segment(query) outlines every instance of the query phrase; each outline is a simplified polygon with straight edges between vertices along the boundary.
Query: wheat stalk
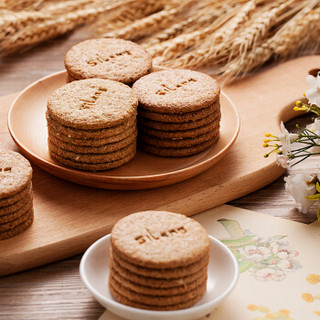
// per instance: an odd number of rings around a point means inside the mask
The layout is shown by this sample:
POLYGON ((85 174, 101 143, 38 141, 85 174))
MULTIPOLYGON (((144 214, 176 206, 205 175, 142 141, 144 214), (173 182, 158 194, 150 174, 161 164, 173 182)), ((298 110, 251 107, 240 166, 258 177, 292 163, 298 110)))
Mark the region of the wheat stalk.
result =
MULTIPOLYGON (((52 6, 48 11, 30 12, 26 11, 20 12, 16 12, 10 15, 0 15, 0 52, 2 54, 14 51, 25 46, 30 46, 65 33, 73 29, 77 26, 94 19, 98 15, 102 13, 116 8, 131 1, 122 0, 109 4, 102 5, 100 1, 96 3, 96 6, 86 6, 82 9, 65 13, 64 15, 56 14, 52 14, 53 10, 52 6)), ((58 7, 60 9, 56 12, 62 11, 61 2, 58 7)))
POLYGON ((123 28, 132 23, 136 20, 141 19, 162 10, 164 10, 167 5, 167 1, 160 0, 146 0, 144 1, 135 1, 129 6, 122 7, 118 12, 108 12, 100 16, 95 26, 95 34, 97 37, 101 37, 108 32, 123 28))
POLYGON ((317 34, 318 42, 319 40, 318 36, 320 31, 319 20, 320 22, 320 8, 311 9, 318 4, 319 1, 309 1, 309 4, 293 18, 278 30, 275 35, 265 41, 258 46, 253 48, 247 55, 245 59, 239 58, 234 59, 231 61, 221 70, 226 81, 230 80, 230 78, 240 74, 244 75, 261 65, 274 56, 281 57, 292 55, 305 45, 317 34))

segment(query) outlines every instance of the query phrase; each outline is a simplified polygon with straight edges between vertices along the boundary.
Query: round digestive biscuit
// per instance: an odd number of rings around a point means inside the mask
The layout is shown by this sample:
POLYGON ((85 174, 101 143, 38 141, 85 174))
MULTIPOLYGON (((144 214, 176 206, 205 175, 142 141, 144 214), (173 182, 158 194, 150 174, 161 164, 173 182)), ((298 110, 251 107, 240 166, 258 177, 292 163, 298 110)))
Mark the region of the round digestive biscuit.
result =
POLYGON ((85 171, 91 171, 91 172, 108 170, 116 168, 121 166, 128 162, 135 156, 136 152, 136 150, 121 159, 108 162, 104 163, 95 164, 89 163, 82 163, 76 162, 70 159, 62 157, 51 150, 49 149, 50 156, 58 162, 68 167, 85 171))
POLYGON ((157 288, 147 286, 139 284, 129 281, 121 276, 120 274, 115 271, 115 269, 110 269, 110 276, 114 278, 117 282, 121 283, 124 287, 135 292, 149 295, 154 296, 168 296, 182 294, 198 287, 203 284, 207 281, 207 274, 189 283, 174 287, 168 288, 161 288, 157 287, 157 288))
POLYGON ((211 105, 206 107, 199 110, 182 113, 161 113, 145 109, 143 105, 139 105, 138 110, 138 115, 151 120, 156 121, 171 123, 178 123, 183 122, 183 123, 191 121, 196 121, 204 118, 216 112, 220 112, 220 103, 217 101, 211 105))
POLYGON ((183 286, 195 281, 206 276, 207 274, 207 266, 206 266, 199 270, 194 273, 183 276, 184 277, 179 276, 175 278, 167 278, 163 279, 159 278, 146 277, 132 272, 124 268, 114 260, 111 259, 110 264, 110 269, 114 269, 116 273, 118 273, 121 277, 127 281, 129 281, 138 285, 141 285, 153 288, 162 288, 166 289, 176 287, 183 286))
POLYGON ((65 66, 69 75, 70 79, 77 79, 100 78, 114 80, 128 84, 132 83, 141 77, 151 72, 152 66, 152 59, 149 53, 136 43, 130 41, 119 39, 109 39, 101 38, 99 39, 92 39, 83 41, 73 46, 67 53, 64 60, 65 66))
POLYGON ((123 296, 132 301, 143 303, 150 305, 161 306, 165 306, 178 304, 184 301, 192 300, 193 299, 206 289, 206 281, 202 283, 197 287, 191 290, 178 295, 160 296, 154 296, 146 294, 136 292, 127 288, 121 283, 117 281, 114 277, 110 276, 109 279, 109 284, 123 296))
POLYGON ((47 114, 49 117, 63 125, 78 129, 94 130, 111 127, 122 123, 135 116, 138 102, 136 97, 133 93, 132 89, 124 84, 112 80, 96 79, 89 79, 87 80, 75 81, 67 84, 57 89, 49 98, 47 104, 47 114))
POLYGON ((122 133, 111 136, 104 138, 94 138, 90 139, 82 138, 73 138, 60 133, 55 131, 49 126, 48 127, 48 133, 49 137, 53 137, 61 141, 66 143, 84 147, 97 147, 102 146, 108 144, 117 143, 132 136, 136 136, 137 129, 136 125, 134 125, 122 133))
POLYGON ((4 232, 12 229, 16 227, 20 224, 24 222, 32 215, 33 215, 33 207, 31 204, 29 207, 28 205, 28 210, 22 215, 16 219, 7 222, 1 223, 0 224, 0 232, 4 232))
POLYGON ((65 150, 58 146, 53 143, 52 141, 48 140, 48 144, 49 150, 51 150, 55 153, 62 157, 69 159, 75 162, 81 163, 100 164, 114 161, 119 160, 127 156, 136 150, 136 142, 134 141, 127 146, 119 150, 113 152, 100 154, 91 154, 77 153, 65 150))
POLYGON ((32 192, 32 185, 31 180, 24 189, 23 188, 20 192, 13 194, 15 195, 10 196, 0 199, 0 207, 5 207, 13 204, 25 198, 28 194, 32 192))
MULTIPOLYGON (((127 120, 118 125, 106 128, 94 130, 77 129, 69 127, 62 125, 58 122, 52 119, 47 114, 47 120, 48 128, 51 133, 56 131, 56 135, 60 134, 70 139, 105 139, 109 138, 110 140, 101 144, 118 141, 128 136, 129 131, 134 129, 136 125, 136 116, 134 115, 127 120)), ((73 144, 78 144, 77 142, 73 144)))
POLYGON ((198 302, 204 295, 206 291, 206 287, 203 287, 201 292, 199 292, 199 295, 194 297, 193 299, 187 301, 183 301, 180 303, 172 305, 162 306, 154 305, 150 305, 145 303, 141 303, 133 301, 127 298, 116 290, 109 282, 109 288, 111 293, 116 300, 121 303, 130 306, 137 308, 150 310, 167 311, 174 310, 178 310, 188 308, 192 306, 198 302))
POLYGON ((111 234, 111 243, 113 252, 125 260, 140 266, 154 268, 175 268, 189 265, 199 260, 207 255, 209 250, 209 241, 207 232, 198 222, 183 215, 165 211, 144 211, 132 214, 121 219, 114 225, 111 234))
POLYGON ((219 123, 217 126, 213 127, 214 128, 210 131, 195 137, 189 138, 176 139, 172 138, 173 139, 158 138, 154 136, 143 134, 139 135, 139 140, 147 144, 158 147, 167 148, 174 148, 191 147, 196 146, 212 139, 218 135, 219 135, 219 123))
POLYGON ((219 121, 221 117, 220 111, 217 111, 201 119, 194 121, 171 123, 158 121, 154 121, 143 117, 139 115, 138 118, 138 124, 139 126, 143 125, 145 127, 151 128, 155 130, 172 131, 182 131, 195 129, 209 124, 210 123, 214 121, 219 121))
POLYGON ((105 145, 95 146, 80 146, 70 143, 62 141, 58 139, 51 135, 49 136, 49 140, 54 144, 62 149, 77 153, 87 154, 91 154, 95 153, 100 154, 106 153, 110 153, 124 148, 135 141, 137 136, 137 130, 135 130, 135 132, 130 136, 118 142, 103 144, 105 145))
POLYGON ((23 216, 29 212, 33 207, 32 199, 29 199, 28 203, 24 205, 24 206, 13 212, 9 213, 5 215, 0 216, 0 225, 8 222, 13 221, 23 216))
POLYGON ((154 72, 137 80, 132 87, 138 98, 139 102, 143 107, 143 108, 154 112, 163 113, 184 113, 202 109, 211 105, 219 99, 220 91, 218 83, 213 78, 206 74, 195 71, 183 69, 172 69, 154 72))
POLYGON ((182 157, 194 155, 208 149, 218 141, 219 135, 215 135, 212 139, 191 147, 183 147, 179 148, 167 147, 160 147, 151 145, 141 142, 139 142, 139 149, 141 150, 155 155, 167 157, 182 157))
POLYGON ((32 192, 30 192, 26 194, 25 197, 8 206, 0 207, 0 221, 2 217, 2 216, 7 215, 16 211, 23 207, 33 199, 32 194, 32 192))
POLYGON ((194 138, 206 133, 214 131, 218 128, 219 128, 219 118, 218 118, 214 121, 209 123, 209 124, 193 129, 184 130, 176 131, 172 131, 160 130, 151 128, 141 125, 139 127, 139 132, 143 135, 153 136, 162 139, 170 139, 174 140, 186 138, 194 138))
POLYGON ((30 164, 28 160, 18 153, 13 151, 0 150, 0 199, 3 199, 12 196, 16 194, 22 190, 30 183, 32 176, 32 169, 30 164))
POLYGON ((4 240, 10 238, 11 238, 20 234, 27 230, 32 224, 34 219, 34 215, 32 214, 30 214, 26 220, 20 224, 13 228, 9 230, 2 232, 0 232, 0 240, 4 240))
POLYGON ((143 267, 127 261, 115 252, 112 253, 113 260, 117 262, 120 266, 135 274, 136 274, 157 279, 166 279, 179 278, 187 276, 205 268, 208 264, 209 259, 209 255, 207 254, 196 261, 190 264, 183 266, 171 268, 153 268, 143 267))

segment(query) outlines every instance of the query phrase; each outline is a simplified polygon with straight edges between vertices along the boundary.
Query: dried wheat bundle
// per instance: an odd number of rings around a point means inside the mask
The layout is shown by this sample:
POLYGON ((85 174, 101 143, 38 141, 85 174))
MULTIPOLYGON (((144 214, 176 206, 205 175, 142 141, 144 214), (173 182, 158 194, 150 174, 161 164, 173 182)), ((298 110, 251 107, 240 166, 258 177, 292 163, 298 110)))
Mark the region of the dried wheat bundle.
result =
POLYGON ((222 72, 223 75, 227 80, 234 76, 241 74, 246 74, 267 61, 272 57, 279 58, 285 58, 291 56, 293 56, 308 44, 310 40, 316 38, 319 45, 320 23, 320 10, 318 1, 309 1, 308 5, 295 16, 286 23, 271 37, 262 42, 251 50, 248 53, 245 59, 237 58, 231 61, 223 67, 222 72))
POLYGON ((23 10, 17 12, 6 10, 0 10, 0 54, 6 54, 21 48, 28 47, 65 33, 76 28, 78 26, 94 20, 98 15, 107 11, 112 11, 133 1, 126 0, 116 1, 88 0, 71 1, 49 2, 42 10, 36 11, 23 10))

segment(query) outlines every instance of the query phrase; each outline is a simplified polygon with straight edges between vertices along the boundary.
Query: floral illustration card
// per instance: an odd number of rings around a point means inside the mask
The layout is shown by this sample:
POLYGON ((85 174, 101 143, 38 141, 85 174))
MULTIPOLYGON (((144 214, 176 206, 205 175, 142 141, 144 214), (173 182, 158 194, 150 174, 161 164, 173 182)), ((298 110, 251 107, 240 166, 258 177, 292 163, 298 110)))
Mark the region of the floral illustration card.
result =
MULTIPOLYGON (((208 233, 221 241, 229 247, 236 257, 239 265, 240 273, 238 284, 232 293, 218 307, 200 320, 262 320, 266 319, 283 320, 320 320, 320 222, 307 225, 292 221, 234 207, 224 205, 196 215, 192 217, 198 221, 207 229, 208 233)), ((100 320, 118 320, 118 318, 107 311, 101 316, 100 320)))

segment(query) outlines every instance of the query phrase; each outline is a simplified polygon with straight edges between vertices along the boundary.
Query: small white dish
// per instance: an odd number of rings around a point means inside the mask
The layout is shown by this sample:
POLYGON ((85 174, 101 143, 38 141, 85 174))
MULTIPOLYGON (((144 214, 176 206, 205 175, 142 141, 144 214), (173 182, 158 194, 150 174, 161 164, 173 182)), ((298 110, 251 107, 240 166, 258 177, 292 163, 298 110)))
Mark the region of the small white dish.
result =
POLYGON ((210 259, 208 269, 207 291, 203 298, 190 308, 174 311, 152 311, 135 308, 124 305, 116 301, 112 296, 108 288, 110 234, 98 240, 87 249, 80 262, 80 275, 82 280, 97 301, 109 311, 121 317, 131 320, 161 320, 165 319, 176 320, 190 320, 199 318, 213 311, 221 301, 227 297, 236 285, 238 279, 239 271, 237 262, 233 254, 223 243, 211 236, 210 237, 210 259))

